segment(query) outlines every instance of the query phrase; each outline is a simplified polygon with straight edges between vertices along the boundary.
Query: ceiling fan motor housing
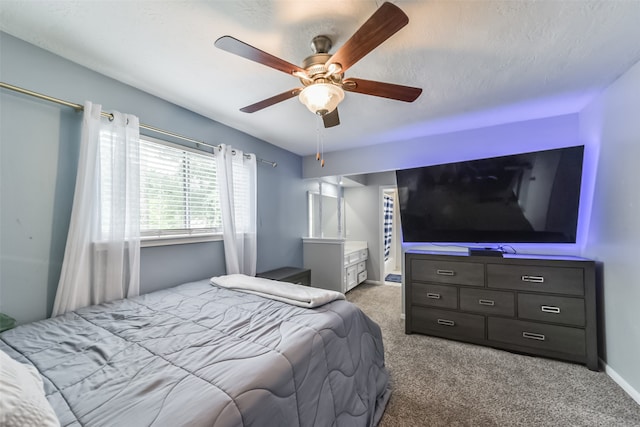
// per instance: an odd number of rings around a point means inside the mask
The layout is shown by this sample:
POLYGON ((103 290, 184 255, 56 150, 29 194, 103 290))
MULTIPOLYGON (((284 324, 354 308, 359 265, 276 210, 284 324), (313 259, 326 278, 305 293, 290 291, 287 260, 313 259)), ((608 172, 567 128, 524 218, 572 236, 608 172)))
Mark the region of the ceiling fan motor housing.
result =
POLYGON ((342 81, 343 75, 342 73, 338 73, 327 75, 327 68, 325 65, 327 61, 332 55, 325 53, 316 53, 304 59, 301 67, 307 71, 308 79, 300 78, 301 83, 305 86, 318 83, 330 83, 340 85, 342 81))

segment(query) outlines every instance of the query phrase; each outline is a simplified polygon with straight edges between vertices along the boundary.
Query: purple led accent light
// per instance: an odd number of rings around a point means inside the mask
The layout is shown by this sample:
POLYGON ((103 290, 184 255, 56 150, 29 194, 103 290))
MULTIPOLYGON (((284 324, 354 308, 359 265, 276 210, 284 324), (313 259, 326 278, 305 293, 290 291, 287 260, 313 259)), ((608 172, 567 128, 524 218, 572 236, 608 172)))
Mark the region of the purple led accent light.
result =
POLYGON ((453 107, 449 104, 447 111, 439 111, 437 106, 429 105, 427 112, 421 110, 422 121, 399 127, 387 132, 379 132, 372 135, 366 134, 366 142, 375 144, 393 141, 401 141, 428 136, 445 134, 510 124, 520 122, 550 118, 579 113, 598 93, 594 91, 582 91, 558 94, 487 108, 486 103, 474 106, 466 104, 466 100, 460 101, 458 105, 453 107), (450 111, 468 111, 462 114, 451 115, 450 111))

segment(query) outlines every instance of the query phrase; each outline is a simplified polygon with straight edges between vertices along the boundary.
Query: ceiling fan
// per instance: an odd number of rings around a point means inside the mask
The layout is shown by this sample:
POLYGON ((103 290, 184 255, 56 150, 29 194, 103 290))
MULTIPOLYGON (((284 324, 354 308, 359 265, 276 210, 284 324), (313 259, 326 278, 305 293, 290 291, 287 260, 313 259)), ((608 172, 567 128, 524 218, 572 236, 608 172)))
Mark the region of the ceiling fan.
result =
POLYGON ((242 112, 252 113, 296 96, 310 111, 321 116, 325 127, 332 127, 340 124, 337 107, 344 97, 344 91, 354 92, 408 102, 412 102, 421 94, 422 89, 418 88, 355 78, 344 78, 344 72, 407 24, 409 20, 406 14, 399 8, 393 4, 385 2, 353 35, 349 40, 332 55, 328 53, 332 46, 331 41, 327 36, 321 35, 314 38, 312 42, 313 55, 306 58, 300 67, 265 52, 230 36, 223 36, 216 40, 215 47, 286 73, 298 78, 303 86, 289 90, 240 109, 242 112))

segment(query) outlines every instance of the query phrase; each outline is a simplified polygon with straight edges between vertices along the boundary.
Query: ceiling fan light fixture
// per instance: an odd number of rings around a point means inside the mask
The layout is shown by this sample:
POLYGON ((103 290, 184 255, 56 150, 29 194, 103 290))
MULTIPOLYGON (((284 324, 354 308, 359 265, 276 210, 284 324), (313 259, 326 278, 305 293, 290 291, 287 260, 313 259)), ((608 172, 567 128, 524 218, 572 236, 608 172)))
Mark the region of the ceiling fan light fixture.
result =
POLYGON ((344 98, 344 90, 339 86, 328 83, 317 83, 305 87, 299 95, 299 99, 313 114, 324 115, 332 112, 344 98))

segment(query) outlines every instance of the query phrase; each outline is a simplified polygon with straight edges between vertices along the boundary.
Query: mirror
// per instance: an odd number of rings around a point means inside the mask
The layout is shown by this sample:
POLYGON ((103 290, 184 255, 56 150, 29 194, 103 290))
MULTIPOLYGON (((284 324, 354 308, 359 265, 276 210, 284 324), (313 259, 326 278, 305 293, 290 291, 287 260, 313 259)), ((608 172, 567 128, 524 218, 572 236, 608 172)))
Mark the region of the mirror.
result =
POLYGON ((342 238, 344 235, 344 222, 342 189, 339 184, 318 181, 312 190, 308 191, 308 215, 309 237, 320 238, 342 238))

